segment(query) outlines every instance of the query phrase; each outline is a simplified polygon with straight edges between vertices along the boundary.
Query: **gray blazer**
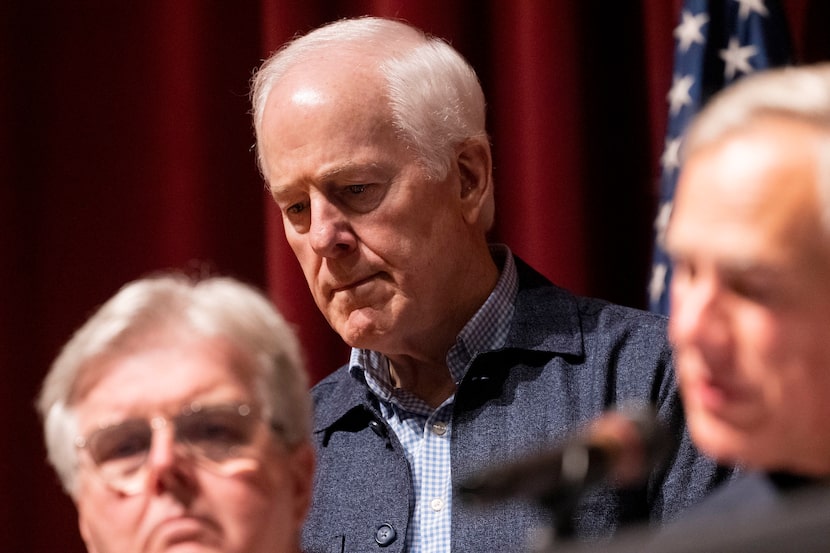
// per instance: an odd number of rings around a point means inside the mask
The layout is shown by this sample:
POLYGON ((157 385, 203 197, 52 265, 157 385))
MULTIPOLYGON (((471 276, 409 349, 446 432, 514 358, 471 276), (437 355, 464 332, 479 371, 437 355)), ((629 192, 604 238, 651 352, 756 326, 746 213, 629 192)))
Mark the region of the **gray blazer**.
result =
MULTIPOLYGON (((599 486, 583 497, 573 519, 577 538, 604 537, 626 522, 667 520, 694 503, 729 474, 696 452, 687 433, 673 375, 664 317, 594 299, 578 297, 555 286, 516 257, 520 284, 507 344, 500 350, 477 353, 457 390, 453 410, 451 447, 453 487, 480 471, 545 448, 571 434, 574 429, 618 403, 634 400, 653 403, 674 437, 675 447, 663 469, 654 472, 647 484, 635 490, 619 491, 599 486)), ((415 495, 402 447, 380 414, 375 396, 343 366, 314 387, 315 412, 314 435, 318 457, 312 504, 303 535, 303 548, 307 553, 373 551, 395 553, 406 551, 408 525, 415 495)), ((468 504, 455 497, 452 506, 452 552, 489 553, 526 550, 532 531, 551 526, 551 514, 537 501, 512 499, 482 507, 468 504)))

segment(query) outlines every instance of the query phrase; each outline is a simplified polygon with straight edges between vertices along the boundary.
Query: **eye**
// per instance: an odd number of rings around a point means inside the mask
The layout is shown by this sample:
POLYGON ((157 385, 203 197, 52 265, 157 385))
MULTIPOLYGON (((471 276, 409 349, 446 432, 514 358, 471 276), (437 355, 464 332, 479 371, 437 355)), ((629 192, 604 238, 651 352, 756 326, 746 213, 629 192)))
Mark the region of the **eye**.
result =
POLYGON ((290 205, 284 210, 286 214, 294 215, 298 214, 302 212, 306 209, 306 203, 296 203, 291 205, 290 205))
POLYGON ((119 425, 99 431, 90 438, 89 443, 90 453, 98 464, 145 455, 150 447, 152 435, 149 425, 144 421, 129 421, 119 425))
POLYGON ((728 280, 727 285, 730 290, 736 295, 750 302, 761 304, 771 304, 776 297, 775 288, 768 285, 760 279, 756 279, 749 275, 737 275, 728 280))
POLYGON ((178 431, 182 440, 195 444, 204 445, 228 447, 247 444, 251 438, 253 421, 241 416, 222 412, 202 413, 189 416, 179 424, 178 431))
POLYGON ((691 263, 685 258, 673 256, 671 259, 672 281, 678 280, 679 281, 689 281, 694 280, 696 274, 696 270, 692 263, 691 263))
POLYGON ((310 209, 310 205, 308 199, 304 199, 301 201, 287 202, 279 204, 281 211, 282 219, 286 229, 291 228, 293 231, 301 233, 307 230, 310 209))
POLYGON ((355 184, 347 184, 339 188, 337 192, 338 201, 346 208, 356 213, 366 213, 378 207, 383 200, 390 186, 384 183, 357 183, 355 184))
POLYGON ((293 186, 282 186, 280 187, 273 187, 270 189, 271 195, 276 204, 279 208, 282 215, 286 217, 295 215, 301 213, 307 209, 308 205, 308 194, 303 190, 293 186))

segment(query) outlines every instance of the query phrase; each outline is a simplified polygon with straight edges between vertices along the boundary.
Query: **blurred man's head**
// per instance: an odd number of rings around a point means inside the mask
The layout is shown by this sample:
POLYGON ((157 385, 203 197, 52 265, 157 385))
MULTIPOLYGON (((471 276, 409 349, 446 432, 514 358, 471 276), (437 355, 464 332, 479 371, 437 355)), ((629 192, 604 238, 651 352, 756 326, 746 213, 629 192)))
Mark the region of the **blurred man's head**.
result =
POLYGON ((738 462, 754 468, 813 474, 830 474, 830 295, 830 67, 774 70, 746 78, 717 96, 699 115, 684 142, 684 162, 665 244, 674 262, 671 298, 670 336, 675 348, 678 376, 690 430, 697 445, 706 453, 725 463, 738 462))
POLYGON ((78 509, 80 529, 90 553, 143 553, 182 550, 218 553, 295 552, 309 500, 314 460, 310 437, 310 401, 298 343, 290 327, 259 292, 232 279, 214 278, 196 282, 179 276, 164 276, 133 281, 102 306, 67 343, 48 374, 39 400, 50 458, 78 509))

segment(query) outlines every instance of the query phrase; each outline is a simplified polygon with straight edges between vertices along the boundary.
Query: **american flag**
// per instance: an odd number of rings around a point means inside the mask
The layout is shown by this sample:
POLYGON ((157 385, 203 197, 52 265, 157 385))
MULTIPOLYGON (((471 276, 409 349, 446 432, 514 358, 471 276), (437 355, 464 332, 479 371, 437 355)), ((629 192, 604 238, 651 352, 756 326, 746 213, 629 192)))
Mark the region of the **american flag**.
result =
POLYGON ((662 247, 662 242, 671 212, 679 168, 679 154, 684 130, 692 118, 713 94, 746 74, 767 68, 790 63, 790 40, 785 15, 778 0, 685 0, 678 25, 673 32, 676 44, 672 84, 667 96, 669 114, 664 149, 661 158, 661 194, 655 224, 655 241, 651 279, 648 287, 650 311, 669 314, 668 288, 671 277, 671 267, 668 257, 662 247))

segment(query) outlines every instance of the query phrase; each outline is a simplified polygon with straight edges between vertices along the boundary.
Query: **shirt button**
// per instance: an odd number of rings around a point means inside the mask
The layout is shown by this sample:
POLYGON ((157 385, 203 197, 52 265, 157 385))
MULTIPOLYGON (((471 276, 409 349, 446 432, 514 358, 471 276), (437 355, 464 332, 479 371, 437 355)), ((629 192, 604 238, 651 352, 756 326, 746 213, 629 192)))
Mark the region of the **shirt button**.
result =
POLYGON ((432 500, 431 499, 430 506, 433 511, 440 511, 442 510, 444 506, 444 502, 441 498, 436 498, 432 500))
POLYGON ((395 541, 396 537, 396 532, 394 528, 388 523, 383 523, 376 531, 375 540, 381 547, 385 547, 389 545, 395 541))
POLYGON ((439 436, 443 436, 447 431, 447 423, 443 422, 437 422, 433 424, 432 428, 434 433, 439 436))

